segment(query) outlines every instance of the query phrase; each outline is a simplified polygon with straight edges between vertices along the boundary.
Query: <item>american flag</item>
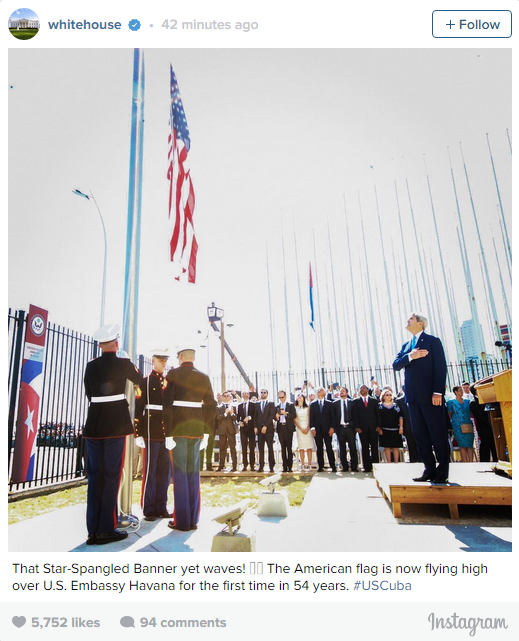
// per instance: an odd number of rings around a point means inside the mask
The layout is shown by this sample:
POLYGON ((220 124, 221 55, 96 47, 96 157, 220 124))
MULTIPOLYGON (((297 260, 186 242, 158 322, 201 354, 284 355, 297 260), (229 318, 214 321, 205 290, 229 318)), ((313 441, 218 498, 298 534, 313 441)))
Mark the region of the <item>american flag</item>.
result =
POLYGON ((175 280, 180 280, 180 275, 187 273, 189 282, 194 284, 196 277, 196 262, 198 247, 195 235, 193 220, 195 201, 194 191, 190 173, 184 166, 190 147, 190 137, 184 110, 175 73, 170 65, 171 83, 170 87, 171 97, 170 124, 171 128, 168 138, 168 179, 170 184, 169 189, 169 218, 173 225, 172 235, 170 241, 170 260, 178 266, 180 274, 175 280))

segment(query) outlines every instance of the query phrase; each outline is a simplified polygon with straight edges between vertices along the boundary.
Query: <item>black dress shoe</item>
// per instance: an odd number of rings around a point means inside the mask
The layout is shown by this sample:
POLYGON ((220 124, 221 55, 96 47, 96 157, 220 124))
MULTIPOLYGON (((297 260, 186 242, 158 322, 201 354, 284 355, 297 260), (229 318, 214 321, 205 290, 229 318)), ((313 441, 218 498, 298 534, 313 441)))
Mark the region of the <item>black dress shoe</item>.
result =
POLYGON ((413 479, 414 482, 424 482, 431 481, 433 480, 433 476, 424 472, 422 475, 422 476, 414 478, 413 479))
POLYGON ((146 521, 152 522, 156 520, 156 516, 152 515, 145 515, 144 518, 145 522, 146 521))
POLYGON ((431 481, 432 485, 444 485, 448 484, 448 478, 436 478, 431 481))
POLYGON ((170 518, 170 519, 174 517, 173 513, 169 513, 166 511, 163 512, 155 515, 155 517, 161 519, 170 518))
POLYGON ((181 528, 175 525, 174 525, 173 521, 171 521, 168 523, 168 527, 171 529, 185 532, 190 531, 190 528, 181 528))
POLYGON ((274 469, 272 468, 271 467, 269 471, 271 472, 269 473, 274 473, 274 469))
POLYGON ((324 468, 318 468, 317 472, 324 472, 324 468))
POLYGON ((258 473, 262 473, 264 472, 263 467, 261 467, 257 469, 258 473))
POLYGON ((247 470, 247 467, 245 466, 244 466, 241 471, 244 472, 248 471, 247 470))
POLYGON ((87 538, 86 545, 95 545, 97 536, 96 534, 89 534, 87 538))
POLYGON ((190 530, 197 530, 198 528, 198 526, 196 525, 194 525, 190 527, 190 530))
POLYGON ((95 542, 96 545, 102 545, 123 540, 128 537, 128 533, 123 531, 115 530, 113 532, 103 533, 99 533, 96 535, 95 542))
POLYGON ((233 467, 231 470, 231 472, 237 472, 237 467, 233 467))
POLYGON ((207 468, 206 466, 206 471, 213 471, 213 467, 212 466, 208 466, 207 468))

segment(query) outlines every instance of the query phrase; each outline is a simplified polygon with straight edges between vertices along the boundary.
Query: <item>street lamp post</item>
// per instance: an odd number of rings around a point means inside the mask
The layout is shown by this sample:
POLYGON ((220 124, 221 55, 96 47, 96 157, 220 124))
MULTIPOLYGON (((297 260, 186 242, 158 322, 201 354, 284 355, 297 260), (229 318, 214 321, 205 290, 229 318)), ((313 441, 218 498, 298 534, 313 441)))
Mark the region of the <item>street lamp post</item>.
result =
POLYGON ((217 308, 213 302, 207 309, 208 317, 210 322, 220 321, 220 329, 221 351, 221 380, 222 392, 226 390, 225 377, 225 348, 224 325, 223 319, 224 315, 223 309, 217 308))
POLYGON ((106 282, 107 260, 107 238, 104 220, 99 207, 92 192, 88 195, 76 189, 73 193, 86 199, 93 201, 98 211, 102 226, 103 231, 104 243, 103 277, 102 278, 101 306, 100 317, 100 326, 104 325, 105 298, 106 296, 106 282))

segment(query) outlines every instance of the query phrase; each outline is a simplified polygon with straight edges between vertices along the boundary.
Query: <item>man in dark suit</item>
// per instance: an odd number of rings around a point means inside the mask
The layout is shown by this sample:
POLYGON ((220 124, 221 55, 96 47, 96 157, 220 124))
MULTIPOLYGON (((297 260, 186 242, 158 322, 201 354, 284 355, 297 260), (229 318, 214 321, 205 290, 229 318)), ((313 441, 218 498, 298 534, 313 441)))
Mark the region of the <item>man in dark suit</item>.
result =
POLYGON ((369 389, 367 385, 361 385, 359 390, 360 396, 352 402, 352 419, 355 430, 359 434, 361 442, 363 464, 364 472, 371 472, 373 463, 379 463, 378 443, 380 426, 380 413, 378 401, 368 394, 369 389))
POLYGON ((216 404, 209 376, 194 368, 195 349, 187 348, 178 351, 177 356, 180 366, 169 371, 166 377, 167 386, 164 392, 164 424, 166 439, 173 437, 175 446, 173 450, 174 508, 174 519, 167 524, 171 529, 183 531, 195 530, 199 519, 200 507, 200 446, 205 434, 210 435, 210 425, 215 420, 216 404))
POLYGON ((256 405, 254 420, 254 432, 258 436, 259 458, 259 472, 264 472, 264 448, 266 442, 268 450, 268 459, 270 472, 274 472, 275 461, 273 445, 275 431, 273 423, 276 412, 275 404, 268 400, 268 390, 260 389, 260 399, 256 405))
POLYGON ((240 436, 242 452, 243 471, 247 471, 248 466, 250 461, 250 468, 252 472, 255 467, 255 448, 254 417, 256 404, 250 401, 250 394, 247 390, 241 394, 243 402, 237 406, 237 418, 240 429, 240 436))
POLYGON ((332 437, 334 433, 332 414, 332 410, 333 404, 325 398, 326 390, 322 387, 317 388, 317 399, 310 404, 310 427, 316 443, 317 450, 318 472, 324 472, 324 446, 326 446, 327 455, 330 467, 333 472, 337 472, 335 461, 335 457, 332 447, 332 437))
POLYGON ((405 397, 409 407, 412 428, 419 454, 425 466, 423 475, 413 480, 420 482, 429 481, 442 484, 448 481, 450 451, 445 420, 444 397, 447 369, 443 346, 439 338, 424 333, 429 321, 422 315, 413 313, 407 322, 406 328, 414 337, 403 345, 393 364, 393 368, 397 371, 404 369, 405 375, 405 397))
POLYGON ((233 405, 230 392, 226 391, 222 396, 223 403, 217 409, 216 419, 217 423, 217 430, 216 432, 219 437, 219 466, 218 471, 222 471, 225 467, 225 462, 228 446, 230 450, 232 462, 232 471, 236 473, 237 469, 236 436, 237 414, 233 405))
POLYGON ((276 407, 276 427, 281 448, 283 467, 283 472, 292 472, 293 455, 292 448, 292 444, 293 434, 295 430, 294 419, 296 415, 295 405, 287 401, 286 391, 280 390, 278 394, 279 403, 276 407))
POLYGON ((84 379, 85 391, 90 403, 82 438, 86 439, 88 488, 87 493, 87 513, 88 545, 101 545, 127 538, 128 533, 116 529, 117 521, 117 499, 122 473, 127 435, 133 434, 133 427, 125 392, 127 379, 140 386, 142 377, 131 361, 117 356, 119 332, 119 325, 105 325, 95 332, 93 338, 98 342, 102 352, 101 356, 89 362, 86 367, 84 379))
POLYGON ((346 452, 346 443, 350 451, 351 468, 353 472, 358 472, 358 459, 356 445, 356 433, 353 426, 352 411, 352 407, 353 401, 349 398, 347 387, 340 387, 339 398, 333 404, 333 425, 338 438, 341 464, 344 472, 348 471, 349 467, 346 452))

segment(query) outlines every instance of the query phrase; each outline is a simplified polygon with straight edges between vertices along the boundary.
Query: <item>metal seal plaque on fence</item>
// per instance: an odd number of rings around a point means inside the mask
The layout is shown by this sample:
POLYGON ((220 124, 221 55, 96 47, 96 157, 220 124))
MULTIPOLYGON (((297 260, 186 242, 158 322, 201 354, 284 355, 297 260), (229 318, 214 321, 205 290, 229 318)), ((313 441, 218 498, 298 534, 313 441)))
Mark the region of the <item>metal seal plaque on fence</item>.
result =
POLYGON ((36 438, 39 427, 39 414, 43 380, 43 368, 45 345, 46 340, 48 311, 30 304, 24 346, 17 420, 12 473, 12 483, 21 483, 33 480, 34 476, 34 463, 36 448, 36 438))

